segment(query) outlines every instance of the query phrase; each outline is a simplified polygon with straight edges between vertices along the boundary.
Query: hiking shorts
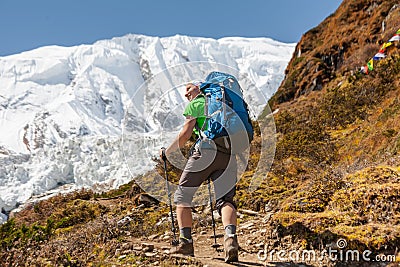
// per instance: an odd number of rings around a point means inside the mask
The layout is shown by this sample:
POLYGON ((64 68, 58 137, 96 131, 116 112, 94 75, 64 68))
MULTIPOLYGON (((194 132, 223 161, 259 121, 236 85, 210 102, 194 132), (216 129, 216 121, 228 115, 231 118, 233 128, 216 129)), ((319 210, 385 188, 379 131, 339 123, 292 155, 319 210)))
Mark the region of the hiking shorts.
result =
MULTIPOLYGON (((196 147, 188 160, 180 178, 178 186, 174 196, 174 203, 186 206, 192 207, 193 198, 201 184, 209 178, 213 181, 217 209, 220 214, 222 206, 227 202, 232 204, 236 208, 234 197, 236 193, 237 171, 237 164, 235 155, 228 154, 212 149, 203 149, 196 147)), ((208 191, 205 191, 206 196, 208 197, 208 191)))

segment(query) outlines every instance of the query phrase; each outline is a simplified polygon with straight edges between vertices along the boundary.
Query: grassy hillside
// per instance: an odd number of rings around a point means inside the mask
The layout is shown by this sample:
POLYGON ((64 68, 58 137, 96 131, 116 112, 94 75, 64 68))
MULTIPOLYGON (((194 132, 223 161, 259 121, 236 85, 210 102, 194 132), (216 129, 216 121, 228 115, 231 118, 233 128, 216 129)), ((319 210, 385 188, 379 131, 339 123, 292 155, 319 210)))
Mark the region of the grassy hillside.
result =
POLYGON ((280 207, 274 218, 275 222, 287 229, 300 225, 307 230, 305 235, 308 245, 316 245, 322 238, 326 241, 341 237, 346 238, 353 247, 370 249, 376 252, 386 250, 396 251, 400 246, 400 192, 399 175, 400 159, 399 155, 400 143, 399 103, 400 87, 400 51, 398 43, 391 47, 385 60, 375 61, 375 69, 368 75, 360 74, 358 70, 377 53, 382 43, 387 41, 400 27, 400 8, 397 1, 353 1, 343 1, 338 10, 317 27, 306 33, 296 47, 296 51, 286 71, 286 77, 278 91, 269 103, 277 112, 275 116, 278 140, 275 161, 269 177, 271 184, 286 184, 286 190, 275 196, 280 200, 280 207))

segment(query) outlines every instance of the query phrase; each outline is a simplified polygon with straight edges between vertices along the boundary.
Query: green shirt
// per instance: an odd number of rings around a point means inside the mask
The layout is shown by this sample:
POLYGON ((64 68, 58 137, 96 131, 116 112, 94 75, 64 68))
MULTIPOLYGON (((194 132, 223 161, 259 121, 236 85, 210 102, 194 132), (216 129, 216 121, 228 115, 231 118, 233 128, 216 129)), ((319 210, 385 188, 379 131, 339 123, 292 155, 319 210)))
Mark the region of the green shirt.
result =
MULTIPOLYGON (((186 107, 183 114, 185 117, 190 116, 196 118, 196 124, 201 130, 206 119, 206 117, 204 114, 205 103, 205 99, 204 95, 200 94, 197 97, 191 101, 186 107)), ((197 135, 199 135, 199 131, 197 130, 195 126, 194 131, 197 135)), ((207 127, 206 124, 203 130, 204 131, 205 131, 207 127)))

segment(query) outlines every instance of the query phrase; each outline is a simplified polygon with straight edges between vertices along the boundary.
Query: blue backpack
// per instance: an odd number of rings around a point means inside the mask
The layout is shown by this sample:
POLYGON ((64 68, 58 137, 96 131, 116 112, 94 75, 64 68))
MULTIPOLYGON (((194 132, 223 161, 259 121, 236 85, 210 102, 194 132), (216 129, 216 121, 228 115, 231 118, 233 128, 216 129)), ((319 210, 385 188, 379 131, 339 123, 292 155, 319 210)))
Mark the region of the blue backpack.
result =
POLYGON ((206 131, 200 131, 202 140, 213 140, 219 150, 226 153, 237 154, 242 152, 248 148, 253 138, 254 132, 251 122, 247 105, 243 98, 243 92, 236 78, 229 74, 218 72, 211 72, 206 78, 205 82, 200 85, 200 89, 205 97, 205 115, 207 119, 203 128, 206 131))

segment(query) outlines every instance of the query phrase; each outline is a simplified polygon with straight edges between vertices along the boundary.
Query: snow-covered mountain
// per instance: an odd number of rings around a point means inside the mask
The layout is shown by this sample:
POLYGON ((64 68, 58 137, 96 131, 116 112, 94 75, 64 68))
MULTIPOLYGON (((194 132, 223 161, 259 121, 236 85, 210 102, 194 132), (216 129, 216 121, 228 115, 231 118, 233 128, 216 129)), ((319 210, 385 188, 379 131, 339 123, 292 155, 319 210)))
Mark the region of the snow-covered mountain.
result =
POLYGON ((0 208, 8 211, 27 201, 30 197, 57 190, 64 190, 89 187, 101 190, 116 187, 129 181, 135 176, 152 168, 154 163, 151 159, 161 144, 166 145, 183 121, 182 112, 185 102, 182 96, 185 82, 195 79, 201 79, 214 70, 229 72, 237 77, 243 88, 247 100, 254 115, 259 114, 284 77, 284 70, 293 53, 295 45, 282 43, 266 38, 241 38, 237 37, 216 39, 177 36, 161 38, 138 35, 127 35, 122 37, 99 41, 93 44, 70 47, 48 46, 10 56, 0 57, 0 208))

